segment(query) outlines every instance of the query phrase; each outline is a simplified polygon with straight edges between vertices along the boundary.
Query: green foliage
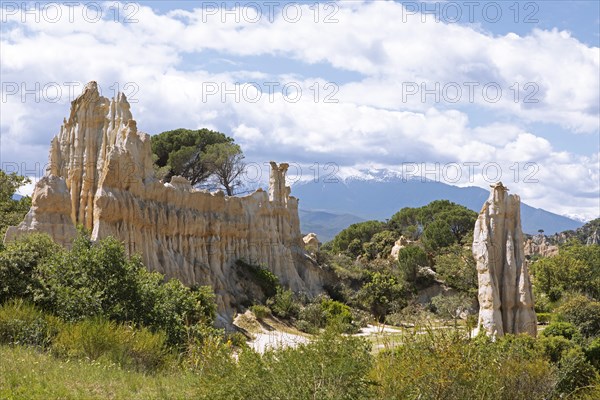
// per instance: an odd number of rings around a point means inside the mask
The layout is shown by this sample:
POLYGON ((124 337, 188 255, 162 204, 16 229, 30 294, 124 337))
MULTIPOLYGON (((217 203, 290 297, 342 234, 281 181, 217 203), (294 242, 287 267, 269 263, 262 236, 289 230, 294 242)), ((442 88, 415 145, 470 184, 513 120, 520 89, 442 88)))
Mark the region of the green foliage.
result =
POLYGON ((464 294, 457 294, 455 295, 447 295, 449 296, 440 295, 433 297, 431 301, 431 304, 436 314, 443 318, 452 320, 456 322, 460 317, 460 315, 470 307, 472 303, 472 299, 464 294))
POLYGON ((388 227, 392 230, 414 240, 419 238, 422 232, 424 236, 428 227, 433 224, 426 236, 432 249, 436 246, 441 247, 446 243, 459 242, 473 231, 475 221, 477 217, 476 213, 462 206, 446 200, 436 200, 425 206, 418 208, 404 208, 392 216, 388 223, 388 227), (448 236, 448 231, 452 237, 448 236))
POLYGON ((68 324, 57 335, 52 344, 52 352, 59 357, 95 360, 101 359, 128 368, 145 371, 154 371, 164 366, 169 358, 165 343, 166 334, 159 332, 153 333, 144 328, 136 329, 110 321, 96 318, 68 324))
POLYGON ((428 266, 427 254, 420 247, 413 245, 401 249, 398 254, 398 266, 406 281, 412 283, 416 283, 419 269, 428 266))
POLYGON ((60 247, 52 241, 49 236, 42 234, 34 234, 25 236, 14 242, 8 244, 4 251, 0 252, 0 303, 12 298, 22 298, 33 301, 33 292, 37 288, 39 283, 34 274, 37 269, 39 264, 50 256, 60 251, 60 247))
POLYGON ((578 346, 568 339, 561 335, 557 336, 542 336, 539 341, 540 345, 544 352, 553 363, 557 363, 561 360, 563 355, 569 350, 578 346))
POLYGON ((534 284, 537 290, 548 296, 549 300, 554 302, 560 299, 565 292, 572 291, 580 291, 596 299, 600 299, 600 245, 585 246, 575 242, 571 242, 562 247, 558 255, 546 258, 542 258, 533 263, 531 269, 534 284))
POLYGON ((212 173, 210 166, 203 162, 202 154, 208 146, 218 143, 233 143, 233 139, 228 137, 222 133, 205 129, 196 130, 182 129, 175 129, 177 130, 168 131, 152 136, 151 144, 153 152, 156 158, 155 163, 158 167, 167 167, 169 171, 167 178, 176 175, 180 175, 186 177, 194 185, 204 182, 212 173))
POLYGON ((251 305, 250 309, 257 319, 261 320, 262 319, 269 317, 271 314, 271 310, 267 307, 263 305, 251 305))
POLYGON ((375 365, 372 375, 379 383, 376 399, 504 399, 509 400, 546 398, 552 393, 554 369, 546 359, 543 353, 535 347, 535 340, 527 337, 506 337, 493 342, 484 337, 468 341, 461 332, 430 331, 422 333, 416 332, 403 338, 402 345, 391 351, 383 352, 376 357, 375 365))
POLYGON ((212 392, 209 398, 261 400, 276 399, 294 399, 353 400, 370 399, 372 384, 366 377, 371 365, 370 346, 363 338, 346 337, 327 332, 311 343, 293 348, 267 351, 262 357, 250 351, 242 351, 233 373, 220 379, 207 378, 207 383, 211 386, 212 392))
POLYGON ((308 304, 300 310, 299 317, 296 326, 302 331, 312 334, 317 334, 321 328, 325 327, 327 321, 327 317, 323 309, 322 305, 320 301, 316 301, 308 304))
POLYGON ((15 173, 8 174, 0 169, 0 240, 4 238, 6 231, 9 226, 16 226, 21 222, 31 206, 31 198, 27 196, 15 201, 12 197, 20 187, 31 182, 27 177, 20 176, 15 173))
POLYGON ((266 354, 266 361, 267 371, 272 371, 273 382, 269 382, 273 392, 267 398, 278 398, 299 399, 303 398, 326 399, 365 399, 369 397, 370 382, 366 378, 366 374, 371 365, 370 346, 364 339, 340 336, 326 333, 311 344, 303 346, 297 350, 288 349, 266 354))
POLYGON ((107 238, 94 245, 88 238, 80 236, 74 240, 72 251, 58 251, 46 260, 37 270, 42 288, 36 291, 36 300, 42 304, 45 309, 54 311, 58 316, 67 320, 76 320, 91 316, 101 315, 117 321, 133 320, 140 312, 139 292, 137 285, 137 277, 145 269, 137 257, 130 260, 126 257, 123 245, 114 238, 107 238))
POLYGON ((268 299, 267 304, 273 313, 277 316, 284 319, 293 318, 297 317, 300 309, 299 305, 294 298, 294 293, 290 290, 285 290, 278 286, 275 296, 268 299))
POLYGON ((552 320, 553 318, 553 314, 550 313, 536 312, 537 320, 538 320, 538 324, 545 325, 549 324, 552 320))
POLYGON ((61 249, 45 235, 28 235, 11 244, 0 255, 0 274, 3 300, 14 298, 25 298, 47 311, 66 320, 74 321, 97 316, 119 322, 130 322, 166 332, 168 343, 182 345, 188 338, 194 325, 212 325, 216 312, 213 292, 208 288, 187 288, 180 281, 174 280, 166 282, 161 274, 148 272, 138 257, 128 258, 121 243, 110 237, 95 243, 81 235, 74 241, 72 250, 61 249))
POLYGON ((445 221, 440 219, 434 221, 425 227, 422 237, 422 243, 429 252, 437 252, 442 248, 447 247, 455 243, 456 239, 451 230, 450 225, 445 221))
POLYGON ((277 289, 280 285, 278 277, 267 269, 261 266, 249 264, 241 260, 237 260, 236 265, 242 273, 246 272, 250 279, 258 285, 267 297, 272 297, 277 293, 277 289))
POLYGON ((368 259, 374 259, 378 257, 385 257, 389 256, 397 238, 396 233, 388 230, 383 230, 385 231, 378 232, 373 235, 369 242, 363 244, 363 251, 368 259))
POLYGON ((542 332, 542 336, 547 337, 553 337, 560 336, 565 338, 569 340, 581 341, 581 334, 575 325, 571 323, 567 322, 553 322, 545 328, 542 332))
POLYGON ((339 233, 332 241, 332 250, 334 253, 343 252, 348 252, 349 255, 356 257, 362 252, 362 244, 370 241, 373 236, 384 229, 385 224, 379 221, 367 221, 364 222, 353 224, 339 233))
POLYGON ((600 336, 600 301, 595 301, 583 295, 576 294, 569 297, 557 310, 560 316, 566 321, 570 322, 576 326, 584 337, 591 337, 600 336))
POLYGON ((44 348, 50 344, 54 336, 58 333, 60 322, 55 318, 45 315, 33 306, 24 302, 21 298, 17 300, 12 300, 0 306, 0 344, 23 345, 27 345, 38 346, 44 348))
POLYGON ((591 341, 585 349, 586 358, 600 373, 600 336, 591 341))
POLYGON ((198 334, 202 337, 204 328, 212 326, 216 315, 216 305, 214 301, 214 294, 211 287, 205 286, 190 288, 186 287, 178 280, 172 279, 165 283, 161 274, 155 274, 144 273, 141 280, 140 303, 144 308, 134 321, 153 329, 166 332, 168 345, 183 345, 192 337, 198 334))
POLYGON ((225 190, 227 195, 232 196, 236 188, 242 185, 241 178, 245 170, 244 156, 241 149, 238 145, 230 143, 217 143, 208 146, 203 153, 204 162, 212 172, 216 180, 225 190))
POLYGON ((205 129, 196 130, 178 129, 171 131, 167 131, 152 137, 152 149, 154 154, 156 167, 161 171, 166 171, 164 178, 168 180, 175 175, 180 175, 188 179, 194 186, 205 182, 212 176, 225 190, 228 195, 233 195, 236 187, 240 184, 239 180, 245 168, 244 159, 241 148, 233 142, 233 138, 228 137, 222 133, 205 129))
POLYGON ((370 277, 369 281, 359 290, 358 298, 362 307, 368 310, 381 322, 385 320, 385 316, 394 310, 403 308, 406 304, 405 298, 407 292, 403 284, 395 276, 378 273, 373 273, 370 277))
POLYGON ((558 377, 556 385, 556 392, 562 394, 570 395, 580 389, 589 387, 593 384, 598 382, 598 375, 593 366, 587 360, 581 348, 574 348, 567 351, 562 357, 558 364, 558 377))
POLYGON ((460 245, 454 245, 447 248, 444 253, 435 257, 435 268, 438 275, 446 284, 464 293, 475 294, 477 290, 477 272, 474 259, 471 252, 470 248, 466 248, 460 245))
POLYGON ((352 324, 353 320, 352 312, 349 306, 338 301, 325 297, 321 297, 316 299, 301 309, 299 315, 297 323, 298 328, 306 332, 314 334, 318 333, 320 328, 333 327, 339 331, 345 333, 353 333, 357 328, 352 324))

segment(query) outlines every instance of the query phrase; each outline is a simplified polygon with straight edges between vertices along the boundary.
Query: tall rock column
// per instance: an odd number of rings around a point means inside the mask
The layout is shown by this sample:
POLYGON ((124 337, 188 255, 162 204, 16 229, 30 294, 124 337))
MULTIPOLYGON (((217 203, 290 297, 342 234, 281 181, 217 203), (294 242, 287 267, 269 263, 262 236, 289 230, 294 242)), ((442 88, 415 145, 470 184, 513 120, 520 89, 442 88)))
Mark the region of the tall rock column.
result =
POLYGON ((523 239, 520 217, 520 196, 507 194, 508 189, 500 182, 492 186, 490 196, 484 205, 475 224, 473 246, 473 254, 476 261, 478 276, 478 295, 480 308, 478 324, 488 335, 496 337, 511 333, 515 334, 524 333, 537 336, 537 322, 534 306, 532 287, 524 254, 523 239))

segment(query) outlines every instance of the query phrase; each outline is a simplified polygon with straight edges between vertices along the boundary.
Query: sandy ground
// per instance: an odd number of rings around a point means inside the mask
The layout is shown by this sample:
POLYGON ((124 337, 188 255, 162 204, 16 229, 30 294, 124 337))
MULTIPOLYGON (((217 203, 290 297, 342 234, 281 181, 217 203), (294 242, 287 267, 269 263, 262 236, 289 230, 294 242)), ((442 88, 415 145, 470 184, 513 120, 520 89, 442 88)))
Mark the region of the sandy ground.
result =
POLYGON ((301 344, 308 343, 310 339, 293 328, 272 317, 269 317, 259 321, 255 317, 250 311, 246 311, 246 313, 238 315, 234 321, 234 325, 245 331, 247 335, 253 338, 247 342, 249 346, 259 353, 263 353, 269 348, 274 349, 286 347, 295 347, 301 344))
POLYGON ((248 345, 256 351, 263 354, 267 349, 271 348, 272 349, 286 347, 295 347, 301 344, 308 343, 309 339, 303 336, 293 334, 275 330, 261 333, 254 333, 255 339, 248 342, 248 345))
POLYGON ((386 325, 367 325, 367 327, 362 328, 360 332, 353 336, 368 336, 386 333, 399 333, 399 328, 393 327, 386 325))

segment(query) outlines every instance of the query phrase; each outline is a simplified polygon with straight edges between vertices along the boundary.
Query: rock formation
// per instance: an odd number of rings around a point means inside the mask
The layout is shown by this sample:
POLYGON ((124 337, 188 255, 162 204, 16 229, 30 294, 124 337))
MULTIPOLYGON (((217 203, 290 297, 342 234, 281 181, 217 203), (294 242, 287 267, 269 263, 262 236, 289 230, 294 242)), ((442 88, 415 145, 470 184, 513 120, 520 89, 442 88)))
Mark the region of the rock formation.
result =
POLYGON ((491 195, 483 206, 475 225, 473 245, 473 252, 477 265, 479 291, 478 295, 480 308, 478 325, 491 336, 495 337, 510 333, 526 333, 535 336, 537 332, 537 321, 534 309, 533 294, 523 247, 523 237, 520 218, 520 196, 507 194, 508 189, 501 182, 492 186, 491 195))
POLYGON ((406 238, 402 235, 395 243, 390 253, 390 257, 394 259, 394 260, 398 260, 398 256, 401 249, 412 243, 411 241, 406 238))
POLYGON ((548 242, 546 236, 542 234, 534 235, 531 239, 527 239, 524 244, 524 256, 529 257, 536 255, 544 257, 548 257, 558 255, 559 251, 559 247, 557 245, 553 245, 548 242))
POLYGON ((303 241, 305 245, 305 249, 309 252, 314 254, 318 251, 320 247, 320 243, 316 234, 314 233, 309 233, 303 237, 303 241))
POLYGON ((70 116, 65 119, 58 135, 52 140, 49 166, 43 179, 36 185, 31 209, 21 224, 8 230, 6 240, 27 232, 47 232, 59 243, 68 247, 76 233, 75 226, 82 225, 90 231, 94 240, 112 236, 122 241, 129 254, 140 253, 147 268, 163 273, 170 278, 178 278, 187 285, 210 284, 215 290, 221 322, 228 325, 237 306, 236 297, 241 285, 232 266, 238 258, 252 264, 262 265, 278 276, 281 283, 295 291, 316 294, 322 290, 322 271, 308 260, 299 227, 298 200, 290 195, 290 188, 284 184, 287 165, 272 163, 269 194, 260 189, 246 197, 227 197, 220 191, 213 193, 193 189, 185 178, 175 176, 170 183, 163 184, 154 175, 150 136, 138 131, 125 95, 121 94, 111 100, 99 95, 96 82, 89 82, 79 97, 72 102, 70 116))

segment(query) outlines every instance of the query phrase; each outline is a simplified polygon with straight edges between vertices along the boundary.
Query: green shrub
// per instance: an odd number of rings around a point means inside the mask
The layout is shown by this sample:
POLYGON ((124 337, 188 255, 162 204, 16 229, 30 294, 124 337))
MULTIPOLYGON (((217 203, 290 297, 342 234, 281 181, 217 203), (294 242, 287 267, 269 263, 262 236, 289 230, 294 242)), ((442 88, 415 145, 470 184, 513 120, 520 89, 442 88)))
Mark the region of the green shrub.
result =
POLYGON ((99 360, 117 364, 125 368, 130 368, 143 371, 154 371, 164 366, 167 362, 169 355, 165 345, 166 337, 164 333, 153 333, 144 328, 137 329, 98 318, 67 324, 56 337, 52 345, 52 351, 55 355, 66 358, 99 360))
POLYGON ((537 312, 536 314, 538 322, 538 324, 545 325, 549 324, 552 320, 553 319, 553 315, 554 314, 550 313, 537 312))
POLYGON ((33 306, 24 302, 20 299, 10 301, 0 306, 0 344, 21 345, 29 345, 38 346, 43 348, 49 346, 53 339, 60 329, 60 321, 56 318, 44 314, 33 306))
POLYGON ((321 328, 324 328, 327 322, 327 317, 324 311, 320 301, 316 301, 308 304, 300 310, 299 315, 299 319, 297 323, 297 327, 302 331, 312 334, 318 333, 321 328))
POLYGON ((585 349, 586 358, 596 369, 600 371, 600 336, 591 341, 585 349))
POLYGON ((418 274, 419 268, 428 266, 428 262, 427 255, 423 249, 415 245, 411 245, 401 249, 398 254, 398 265, 400 270, 403 275, 405 280, 411 283, 416 283, 418 274))
POLYGON ((138 257, 127 257, 122 243, 111 237, 92 243, 89 238, 80 235, 75 241, 71 250, 58 252, 45 260, 37 269, 36 275, 40 285, 35 289, 35 300, 43 309, 68 321, 75 321, 93 317, 100 317, 119 322, 132 322, 136 325, 143 325, 157 331, 162 329, 167 335, 167 340, 170 345, 183 345, 188 338, 190 328, 197 324, 212 325, 216 314, 213 291, 208 287, 190 288, 183 285, 180 281, 173 279, 166 282, 162 274, 149 272, 138 257))
POLYGON ((560 361, 564 353, 569 350, 578 346, 573 342, 563 336, 543 336, 539 338, 539 343, 545 353, 554 364, 560 361))
POLYGON ((264 267, 247 263, 242 260, 237 260, 235 264, 242 272, 247 272, 251 279, 253 281, 260 287, 266 297, 271 297, 276 295, 277 289, 280 285, 278 277, 270 271, 264 267))
POLYGON ((567 322, 553 322, 545 328, 542 332, 542 336, 548 337, 557 336, 561 336, 569 340, 573 340, 577 342, 581 342, 581 334, 575 325, 571 323, 567 322))
POLYGON ((477 271, 475 267, 475 262, 470 248, 465 248, 461 245, 457 244, 445 249, 444 253, 435 257, 435 269, 438 277, 448 285, 462 292, 472 294, 476 294, 477 290, 477 271))
POLYGON ((559 395, 570 395, 576 391, 580 391, 583 395, 587 391, 583 388, 588 388, 593 384, 598 382, 598 376, 594 368, 586 359, 584 354, 580 348, 574 348, 565 353, 559 362, 558 375, 558 379, 556 385, 556 390, 559 395))
POLYGON ((397 278, 389 274, 375 273, 370 275, 370 280, 361 288, 357 294, 357 298, 361 307, 371 312, 374 317, 383 322, 386 315, 395 309, 399 310, 406 305, 406 295, 407 291, 402 282, 397 278))
POLYGON ((368 221, 364 222, 358 223, 352 225, 338 233, 331 243, 333 253, 346 252, 355 257, 359 255, 362 251, 362 244, 370 241, 373 236, 384 229, 385 223, 378 221, 368 221))
POLYGON ((408 334, 403 337, 401 345, 392 350, 382 352, 377 355, 371 377, 378 382, 376 398, 383 399, 442 399, 449 400, 478 399, 521 400, 546 398, 551 394, 554 381, 554 369, 541 351, 535 346, 535 338, 506 336, 494 342, 484 336, 469 341, 460 330, 451 331, 433 330, 427 331, 415 330, 414 334, 408 334))
POLYGON ((600 335, 600 301, 595 301, 583 295, 572 295, 557 309, 558 314, 565 320, 572 323, 577 326, 584 337, 594 337, 600 335))
POLYGON ((372 385, 367 375, 371 365, 370 344, 362 338, 346 337, 326 332, 310 343, 300 345, 296 348, 287 348, 267 351, 262 356, 252 351, 242 351, 235 368, 230 375, 215 379, 212 375, 204 381, 211 386, 211 398, 218 399, 222 398, 256 400, 277 399, 361 400, 372 399, 372 385))
POLYGON ((300 309, 299 304, 295 301, 293 292, 290 290, 285 290, 278 286, 276 293, 272 298, 268 299, 267 304, 273 313, 277 316, 281 318, 297 318, 300 309))
POLYGON ((263 319, 268 317, 271 315, 271 311, 267 306, 261 305, 253 305, 249 308, 258 320, 263 319))
POLYGON ((0 304, 9 299, 14 298, 24 298, 30 301, 33 301, 33 291, 39 286, 39 282, 35 275, 38 265, 55 253, 60 252, 60 248, 48 235, 42 234, 32 234, 21 237, 13 243, 9 243, 4 251, 0 252, 0 304))

